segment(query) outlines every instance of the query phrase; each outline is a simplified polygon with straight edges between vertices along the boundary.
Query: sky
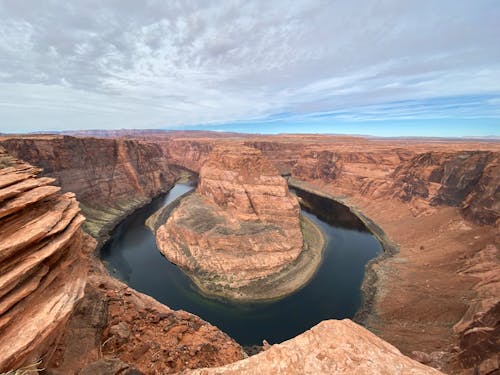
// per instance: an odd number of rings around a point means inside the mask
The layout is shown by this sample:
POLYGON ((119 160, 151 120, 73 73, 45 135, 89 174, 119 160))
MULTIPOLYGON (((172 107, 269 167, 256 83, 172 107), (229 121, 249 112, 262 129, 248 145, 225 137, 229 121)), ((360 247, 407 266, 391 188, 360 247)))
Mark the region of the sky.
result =
POLYGON ((397 0, 321 1, 259 0, 231 1, 43 0, 0 0, 0 133, 92 129, 198 129, 269 133, 275 132, 361 134, 387 136, 500 136, 500 2, 496 0, 439 0, 405 1, 397 0))

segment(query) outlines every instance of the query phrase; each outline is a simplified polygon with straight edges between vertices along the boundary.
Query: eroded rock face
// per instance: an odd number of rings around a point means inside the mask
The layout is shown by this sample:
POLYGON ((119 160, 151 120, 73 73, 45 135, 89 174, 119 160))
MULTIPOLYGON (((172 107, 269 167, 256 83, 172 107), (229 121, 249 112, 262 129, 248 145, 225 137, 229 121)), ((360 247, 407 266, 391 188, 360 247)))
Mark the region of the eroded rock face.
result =
POLYGON ((478 280, 473 287, 479 298, 471 304, 462 319, 453 327, 459 338, 459 344, 460 350, 458 354, 459 361, 464 368, 478 367, 482 373, 487 373, 500 367, 500 261, 500 252, 496 245, 490 244, 476 253, 472 258, 467 261, 467 265, 461 270, 461 274, 474 277, 478 280))
POLYGON ((362 375, 387 374, 441 374, 441 372, 417 362, 401 354, 397 349, 360 326, 347 319, 342 321, 332 320, 324 321, 299 336, 280 344, 274 345, 263 352, 244 360, 218 368, 194 370, 186 373, 203 375, 218 374, 341 374, 358 374, 362 375))
POLYGON ((160 145, 142 141, 115 139, 81 138, 66 136, 35 136, 31 137, 14 137, 1 140, 1 144, 13 155, 42 168, 44 175, 55 178, 58 185, 62 186, 63 191, 76 193, 86 219, 84 229, 101 242, 105 239, 107 233, 122 217, 160 193, 169 189, 175 180, 175 176, 171 171, 160 145))
POLYGON ((253 282, 277 273, 298 258, 302 250, 303 241, 299 218, 299 205, 297 199, 289 193, 286 181, 278 175, 276 170, 262 155, 258 150, 242 147, 218 147, 212 153, 201 169, 199 186, 197 192, 184 199, 172 213, 165 224, 159 227, 156 233, 157 242, 161 251, 168 259, 194 274, 202 289, 207 288, 207 292, 242 299, 246 297, 243 292, 235 290, 248 286, 253 282))
POLYGON ((199 140, 172 139, 165 142, 160 143, 164 154, 171 164, 178 165, 198 173, 201 167, 207 159, 213 147, 213 142, 209 141, 199 140))
POLYGON ((200 179, 197 192, 227 211, 237 219, 245 221, 257 221, 276 224, 286 230, 290 227, 298 237, 298 242, 302 242, 298 226, 299 222, 299 205, 297 199, 289 193, 287 184, 274 167, 258 150, 245 147, 226 147, 217 147, 204 164, 200 172, 200 179))
POLYGON ((410 159, 414 154, 410 151, 397 148, 389 150, 373 150, 369 149, 353 151, 346 147, 330 148, 315 146, 308 149, 306 148, 298 158, 291 171, 293 177, 307 181, 318 181, 335 186, 340 194, 350 194, 354 191, 377 198, 389 195, 391 191, 391 184, 390 173, 404 160, 410 159))
POLYGON ((338 178, 343 168, 343 164, 340 156, 334 152, 326 150, 319 151, 315 151, 304 154, 294 166, 293 171, 295 175, 307 176, 311 179, 318 179, 330 182, 338 178))
POLYGON ((446 152, 431 152, 420 154, 398 167, 391 176, 394 180, 393 189, 394 194, 405 201, 410 201, 415 198, 420 198, 434 206, 442 205, 460 207, 465 217, 476 223, 494 225, 500 217, 500 191, 498 187, 500 183, 500 154, 496 152, 480 151, 463 151, 454 153, 446 152))
POLYGON ((0 348, 0 373, 22 365, 36 362, 51 349, 54 342, 62 332, 69 317, 82 297, 86 279, 86 269, 82 261, 82 233, 80 229, 84 219, 79 213, 79 205, 72 193, 59 194, 60 188, 51 185, 55 180, 51 178, 38 178, 39 169, 19 161, 7 154, 0 147, 0 348))
POLYGON ((359 152, 319 150, 304 152, 297 161, 292 170, 292 176, 307 181, 320 181, 331 185, 341 193, 352 194, 353 187, 363 195, 375 198, 394 197, 408 203, 416 213, 432 210, 431 206, 459 206, 464 216, 475 223, 494 225, 500 217, 500 157, 498 152, 485 151, 425 152, 416 154, 398 149, 386 150, 382 152, 359 152))
POLYGON ((101 264, 94 263, 83 299, 69 321, 64 334, 54 348, 55 353, 46 365, 54 374, 69 374, 73 373, 92 374, 120 374, 125 373, 136 374, 134 368, 145 374, 170 374, 189 369, 224 365, 244 358, 244 352, 237 343, 215 327, 196 316, 183 311, 175 311, 147 296, 139 293, 105 274, 101 264))

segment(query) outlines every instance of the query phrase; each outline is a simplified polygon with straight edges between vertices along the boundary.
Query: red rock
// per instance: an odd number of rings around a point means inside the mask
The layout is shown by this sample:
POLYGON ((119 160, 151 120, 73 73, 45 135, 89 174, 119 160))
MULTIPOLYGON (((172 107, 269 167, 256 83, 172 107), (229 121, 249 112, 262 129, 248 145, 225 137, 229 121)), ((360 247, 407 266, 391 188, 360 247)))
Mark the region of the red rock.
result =
MULTIPOLYGON (((83 214, 88 218, 83 228, 102 243, 106 238, 108 231, 123 217, 138 207, 147 203, 154 197, 170 188, 175 180, 175 175, 171 172, 160 145, 141 141, 113 139, 79 138, 64 136, 40 136, 36 137, 11 137, 0 141, 3 146, 13 155, 43 168, 44 174, 56 179, 56 183, 63 187, 64 192, 74 192, 82 206, 83 214)), ((0 187, 3 180, 0 175, 0 187)))
MULTIPOLYGON (((38 170, 18 161, 10 160, 12 166, 3 170, 1 175, 3 181, 10 181, 9 185, 1 190, 3 199, 0 208, 3 217, 0 221, 0 332, 0 371, 6 371, 20 365, 35 362, 46 353, 60 333, 82 296, 86 278, 86 269, 83 263, 77 264, 82 255, 80 227, 83 221, 76 201, 73 196, 56 194, 60 188, 53 186, 44 186, 53 181, 47 178, 37 180, 35 174, 38 170)), ((0 149, 0 159, 6 157, 0 149)))
POLYGON ((167 222, 158 228, 156 235, 158 245, 163 254, 170 260, 188 271, 197 284, 208 293, 239 299, 247 299, 258 298, 250 291, 241 289, 257 281, 279 272, 297 258, 302 250, 303 242, 299 219, 299 206, 296 197, 290 194, 285 180, 277 174, 276 170, 262 155, 258 150, 242 147, 218 147, 212 152, 200 171, 200 180, 197 192, 184 199, 172 213, 167 222))
POLYGON ((292 339, 272 346, 266 350, 247 359, 221 367, 194 370, 185 374, 202 375, 219 374, 301 374, 357 374, 361 375, 412 374, 442 374, 437 370, 423 365, 403 355, 394 347, 360 326, 347 319, 342 321, 330 320, 324 321, 311 329, 292 339))

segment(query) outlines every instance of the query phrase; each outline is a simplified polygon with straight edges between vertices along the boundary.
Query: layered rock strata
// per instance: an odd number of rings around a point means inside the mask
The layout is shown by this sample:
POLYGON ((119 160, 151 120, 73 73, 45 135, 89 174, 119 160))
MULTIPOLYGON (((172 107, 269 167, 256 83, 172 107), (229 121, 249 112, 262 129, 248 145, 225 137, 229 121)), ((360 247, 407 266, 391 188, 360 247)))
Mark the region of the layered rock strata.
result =
POLYGON ((227 364, 243 358, 245 354, 239 345, 215 327, 197 317, 186 312, 173 310, 111 278, 94 254, 96 241, 79 229, 84 220, 73 193, 60 193, 60 188, 52 185, 54 178, 36 176, 42 170, 17 160, 0 149, 0 373, 29 365, 33 369, 44 367, 52 374, 139 373, 149 374, 178 372, 184 369, 227 364))
POLYGON ((170 260, 188 271, 207 293, 239 299, 258 299, 250 290, 252 283, 278 273, 298 259, 303 247, 303 240, 299 216, 299 205, 297 199, 289 191, 285 180, 277 174, 276 170, 262 155, 258 150, 241 147, 217 147, 211 154, 201 169, 197 192, 183 199, 171 214, 166 223, 158 228, 156 235, 158 245, 162 253, 170 260))
POLYGON ((186 374, 208 375, 213 374, 298 374, 357 374, 362 375, 409 374, 418 375, 443 374, 432 368, 423 365, 403 355, 394 347, 360 326, 347 319, 340 321, 330 320, 324 321, 302 334, 288 341, 272 346, 263 352, 244 360, 222 367, 207 369, 200 369, 188 372, 186 374))
POLYGON ((75 193, 86 219, 84 229, 102 243, 110 229, 122 218, 136 208, 143 205, 162 192, 168 191, 175 180, 175 175, 170 168, 161 148, 158 144, 154 144, 142 141, 117 139, 79 138, 67 136, 31 136, 29 137, 12 137, 1 139, 0 143, 13 155, 42 168, 44 175, 55 178, 57 184, 63 187, 63 191, 75 193))
POLYGON ((80 229, 84 219, 79 213, 78 203, 72 193, 61 194, 58 187, 52 185, 55 179, 44 177, 38 178, 39 169, 18 161, 0 149, 0 373, 27 363, 36 363, 47 353, 60 334, 78 302, 82 298, 86 279, 86 268, 82 260, 82 233, 80 229))

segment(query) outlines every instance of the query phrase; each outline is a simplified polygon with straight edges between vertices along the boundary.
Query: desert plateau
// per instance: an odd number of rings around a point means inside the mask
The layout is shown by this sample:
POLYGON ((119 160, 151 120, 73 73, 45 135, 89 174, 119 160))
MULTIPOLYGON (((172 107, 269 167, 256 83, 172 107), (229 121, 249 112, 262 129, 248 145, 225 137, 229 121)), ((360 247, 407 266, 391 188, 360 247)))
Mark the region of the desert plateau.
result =
POLYGON ((500 264, 498 256, 500 145, 494 142, 475 142, 368 139, 360 137, 317 136, 235 136, 206 132, 144 134, 137 135, 81 136, 1 136, 2 149, 1 229, 2 237, 2 338, 2 370, 39 361, 54 373, 76 372, 137 370, 146 373, 167 373, 209 366, 221 366, 216 373, 254 373, 273 365, 276 355, 297 359, 305 368, 284 359, 292 372, 328 371, 341 362, 341 373, 388 373, 392 366, 409 366, 401 373, 434 373, 430 366, 448 373, 468 373, 469 369, 492 370, 498 364, 500 264), (168 191, 186 172, 197 177, 197 190, 183 195, 162 215, 169 220, 159 223, 156 240, 167 259, 199 277, 213 271, 225 290, 238 290, 242 284, 266 278, 274 270, 294 262, 302 248, 298 201, 306 202, 287 191, 289 186, 319 197, 327 197, 348 207, 382 244, 383 252, 367 264, 362 286, 363 301, 353 319, 365 329, 348 320, 326 322, 282 344, 264 346, 264 351, 247 359, 243 348, 217 328, 186 312, 175 311, 132 289, 110 275, 99 259, 99 252, 117 222, 158 195, 168 191), (342 359, 347 347, 365 345, 359 355, 372 350, 379 359, 375 364, 342 359), (347 339, 349 343, 325 347, 313 343, 326 340, 333 344, 347 339), (248 259, 232 253, 238 248, 248 259), (29 333, 17 336, 20 328, 29 333), (249 226, 251 235, 241 227, 249 226))
POLYGON ((493 0, 387 1, 272 0, 71 1, 0 0, 0 375, 424 375, 500 375, 500 27, 500 2, 493 0))

